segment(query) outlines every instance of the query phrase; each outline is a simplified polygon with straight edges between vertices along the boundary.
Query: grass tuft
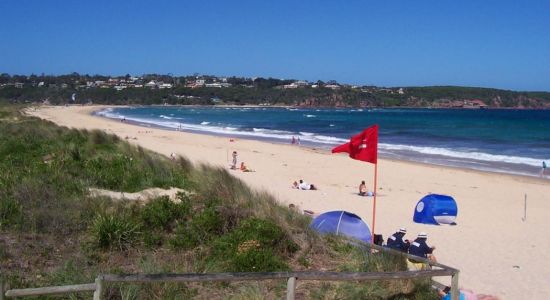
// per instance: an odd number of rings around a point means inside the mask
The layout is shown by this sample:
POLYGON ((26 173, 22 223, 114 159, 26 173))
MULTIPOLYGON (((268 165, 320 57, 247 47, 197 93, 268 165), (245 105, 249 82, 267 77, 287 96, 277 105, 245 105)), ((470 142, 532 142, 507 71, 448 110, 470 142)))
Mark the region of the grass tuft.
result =
POLYGON ((113 249, 124 250, 136 242, 139 234, 138 226, 124 219, 110 215, 98 215, 93 222, 91 230, 91 234, 93 238, 93 242, 99 247, 105 249, 113 249))

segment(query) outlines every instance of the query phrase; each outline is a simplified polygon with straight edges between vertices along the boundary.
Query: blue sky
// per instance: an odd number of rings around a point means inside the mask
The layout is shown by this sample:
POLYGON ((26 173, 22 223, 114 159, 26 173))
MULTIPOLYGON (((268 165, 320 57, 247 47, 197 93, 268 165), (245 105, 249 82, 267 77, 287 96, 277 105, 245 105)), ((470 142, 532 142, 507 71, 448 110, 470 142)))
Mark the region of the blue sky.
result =
POLYGON ((12 74, 63 74, 72 72, 113 75, 155 73, 185 75, 196 73, 229 76, 290 78, 312 80, 334 80, 347 83, 387 86, 458 85, 492 87, 519 90, 550 90, 550 1, 435 0, 353 1, 84 1, 54 1, 0 0, 0 71, 12 74))

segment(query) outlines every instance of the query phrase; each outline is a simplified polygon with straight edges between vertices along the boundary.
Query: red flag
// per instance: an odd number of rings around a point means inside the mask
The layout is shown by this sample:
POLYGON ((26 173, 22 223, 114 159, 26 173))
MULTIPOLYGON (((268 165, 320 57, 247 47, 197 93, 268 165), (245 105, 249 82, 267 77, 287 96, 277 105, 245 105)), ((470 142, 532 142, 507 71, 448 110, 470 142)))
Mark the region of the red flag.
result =
POLYGON ((362 132, 356 135, 351 138, 349 143, 342 144, 332 149, 332 153, 346 152, 353 159, 369 162, 375 164, 377 163, 377 154, 378 132, 378 125, 373 125, 362 132))

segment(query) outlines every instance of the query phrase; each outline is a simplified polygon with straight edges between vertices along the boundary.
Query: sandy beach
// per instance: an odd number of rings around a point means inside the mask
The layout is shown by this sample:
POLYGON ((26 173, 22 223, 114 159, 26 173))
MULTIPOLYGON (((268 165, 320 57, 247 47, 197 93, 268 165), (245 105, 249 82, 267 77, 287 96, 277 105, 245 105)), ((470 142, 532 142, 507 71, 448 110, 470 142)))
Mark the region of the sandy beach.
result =
MULTIPOLYGON (((402 225, 408 228, 407 238, 414 239, 420 230, 428 233, 428 244, 436 246, 435 254, 440 262, 460 269, 459 285, 479 293, 493 294, 505 299, 547 299, 550 295, 550 260, 546 259, 550 243, 544 232, 550 227, 550 180, 482 172, 383 159, 379 159, 376 233, 383 234, 385 239, 402 225), (434 226, 417 224, 412 221, 413 210, 419 199, 430 192, 450 195, 457 200, 459 212, 456 226, 434 226), (527 219, 523 220, 525 195, 527 195, 527 219)), ((232 151, 237 151, 239 163, 243 161, 256 172, 230 171, 256 189, 263 189, 273 194, 283 205, 294 204, 317 213, 343 209, 359 215, 371 226, 373 197, 357 197, 357 188, 361 180, 366 180, 370 191, 373 187, 373 165, 323 151, 309 148, 240 139, 231 142, 229 138, 195 134, 134 125, 90 115, 94 111, 104 107, 98 106, 40 107, 29 109, 27 113, 64 126, 83 129, 100 129, 151 150, 167 155, 173 152, 187 157, 194 162, 226 167, 230 164, 232 151), (302 191, 291 188, 292 181, 303 179, 319 187, 318 191, 302 191)), ((448 283, 447 279, 441 278, 441 283, 448 283)))

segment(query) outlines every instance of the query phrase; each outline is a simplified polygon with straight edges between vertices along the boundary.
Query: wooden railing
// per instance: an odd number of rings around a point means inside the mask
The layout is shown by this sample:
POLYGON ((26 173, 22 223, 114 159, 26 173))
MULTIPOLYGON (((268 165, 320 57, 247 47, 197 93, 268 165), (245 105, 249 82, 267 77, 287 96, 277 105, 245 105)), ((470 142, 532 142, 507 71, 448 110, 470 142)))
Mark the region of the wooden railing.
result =
POLYGON ((110 274, 100 275, 96 278, 95 283, 63 286, 5 290, 5 285, 0 281, 0 300, 4 300, 7 297, 17 297, 62 294, 94 291, 93 300, 101 300, 106 284, 111 283, 143 283, 166 282, 210 282, 221 281, 225 282, 246 281, 257 281, 277 279, 287 279, 287 299, 294 299, 297 280, 338 281, 366 281, 429 278, 437 276, 451 276, 451 300, 458 300, 458 270, 451 267, 375 245, 369 245, 370 248, 399 255, 421 261, 433 268, 429 270, 388 272, 322 272, 314 271, 292 272, 273 272, 261 273, 257 272, 245 273, 222 273, 200 274, 196 273, 174 274, 150 274, 116 275, 110 274))

